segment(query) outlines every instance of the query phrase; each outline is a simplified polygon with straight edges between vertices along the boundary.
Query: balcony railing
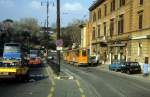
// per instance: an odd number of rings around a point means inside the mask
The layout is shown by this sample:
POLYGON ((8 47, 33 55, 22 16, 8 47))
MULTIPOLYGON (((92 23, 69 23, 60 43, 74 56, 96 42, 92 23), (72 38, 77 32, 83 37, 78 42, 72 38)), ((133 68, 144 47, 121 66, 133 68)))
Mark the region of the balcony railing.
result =
POLYGON ((97 42, 107 42, 107 37, 105 36, 99 36, 101 37, 97 38, 97 42))
POLYGON ((107 37, 108 41, 112 41, 121 40, 128 40, 130 35, 130 33, 125 33, 121 34, 112 36, 109 36, 107 37))

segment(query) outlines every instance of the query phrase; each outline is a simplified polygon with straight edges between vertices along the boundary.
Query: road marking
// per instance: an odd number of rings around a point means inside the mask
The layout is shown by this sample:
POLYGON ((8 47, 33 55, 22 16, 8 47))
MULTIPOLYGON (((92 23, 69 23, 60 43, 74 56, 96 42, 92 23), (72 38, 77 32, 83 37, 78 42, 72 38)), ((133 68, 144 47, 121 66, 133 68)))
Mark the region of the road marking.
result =
POLYGON ((53 86, 50 91, 50 92, 54 92, 55 88, 53 86))
POLYGON ((51 82, 52 86, 50 89, 50 93, 49 93, 48 97, 53 97, 54 91, 55 93, 55 88, 56 84, 53 78, 54 77, 50 77, 50 72, 49 74, 50 68, 48 68, 50 67, 46 68, 47 73, 49 77, 48 77, 51 82))
POLYGON ((53 95, 51 94, 49 94, 48 97, 53 97, 53 95))
POLYGON ((79 88, 80 92, 83 93, 84 93, 82 88, 79 88))
POLYGON ((85 97, 84 93, 81 97, 85 97))
POLYGON ((79 88, 80 86, 80 84, 78 80, 76 80, 76 82, 78 86, 79 88))
POLYGON ((81 97, 86 97, 84 93, 84 91, 81 87, 79 80, 75 80, 79 90, 81 94, 81 97))

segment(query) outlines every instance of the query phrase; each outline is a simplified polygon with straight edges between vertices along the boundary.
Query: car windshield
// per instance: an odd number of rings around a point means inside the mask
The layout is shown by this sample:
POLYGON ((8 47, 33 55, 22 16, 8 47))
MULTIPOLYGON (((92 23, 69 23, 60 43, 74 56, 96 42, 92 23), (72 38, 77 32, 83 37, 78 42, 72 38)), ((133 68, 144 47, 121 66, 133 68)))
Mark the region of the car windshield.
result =
POLYGON ((138 66, 139 64, 135 62, 130 62, 132 63, 127 63, 130 64, 132 66, 138 66))
POLYGON ((95 56, 91 56, 91 59, 95 59, 97 57, 95 56))
POLYGON ((36 50, 32 50, 31 49, 30 54, 37 54, 39 52, 36 50))

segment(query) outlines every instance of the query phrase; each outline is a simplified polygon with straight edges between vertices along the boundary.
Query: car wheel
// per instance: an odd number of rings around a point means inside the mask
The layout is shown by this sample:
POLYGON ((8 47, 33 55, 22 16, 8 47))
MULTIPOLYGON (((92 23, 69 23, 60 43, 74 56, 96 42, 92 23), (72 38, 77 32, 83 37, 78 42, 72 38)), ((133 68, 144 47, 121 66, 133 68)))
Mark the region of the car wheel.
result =
POLYGON ((122 71, 121 69, 121 73, 124 73, 123 69, 122 71))
POLYGON ((129 70, 127 70, 127 74, 131 74, 129 70))
POLYGON ((110 67, 109 70, 110 71, 112 71, 110 67))

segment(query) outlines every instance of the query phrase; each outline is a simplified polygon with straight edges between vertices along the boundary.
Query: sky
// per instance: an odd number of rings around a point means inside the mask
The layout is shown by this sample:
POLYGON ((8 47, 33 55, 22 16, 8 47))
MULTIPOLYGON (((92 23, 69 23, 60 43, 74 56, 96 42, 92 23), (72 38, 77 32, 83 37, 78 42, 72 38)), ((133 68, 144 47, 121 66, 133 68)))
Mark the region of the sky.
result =
MULTIPOLYGON (((39 24, 43 26, 46 18, 46 0, 0 0, 0 21, 2 21, 8 18, 15 20, 20 20, 21 18, 32 17, 37 19, 39 24), (41 6, 41 2, 43 2, 43 6, 41 6)), ((61 2, 61 26, 67 26, 67 24, 73 20, 78 19, 84 19, 88 18, 89 12, 88 14, 88 9, 92 3, 94 1, 92 0, 60 0, 61 2)), ((49 11, 49 21, 50 25, 54 24, 56 21, 56 0, 49 0, 50 4, 49 11)))

